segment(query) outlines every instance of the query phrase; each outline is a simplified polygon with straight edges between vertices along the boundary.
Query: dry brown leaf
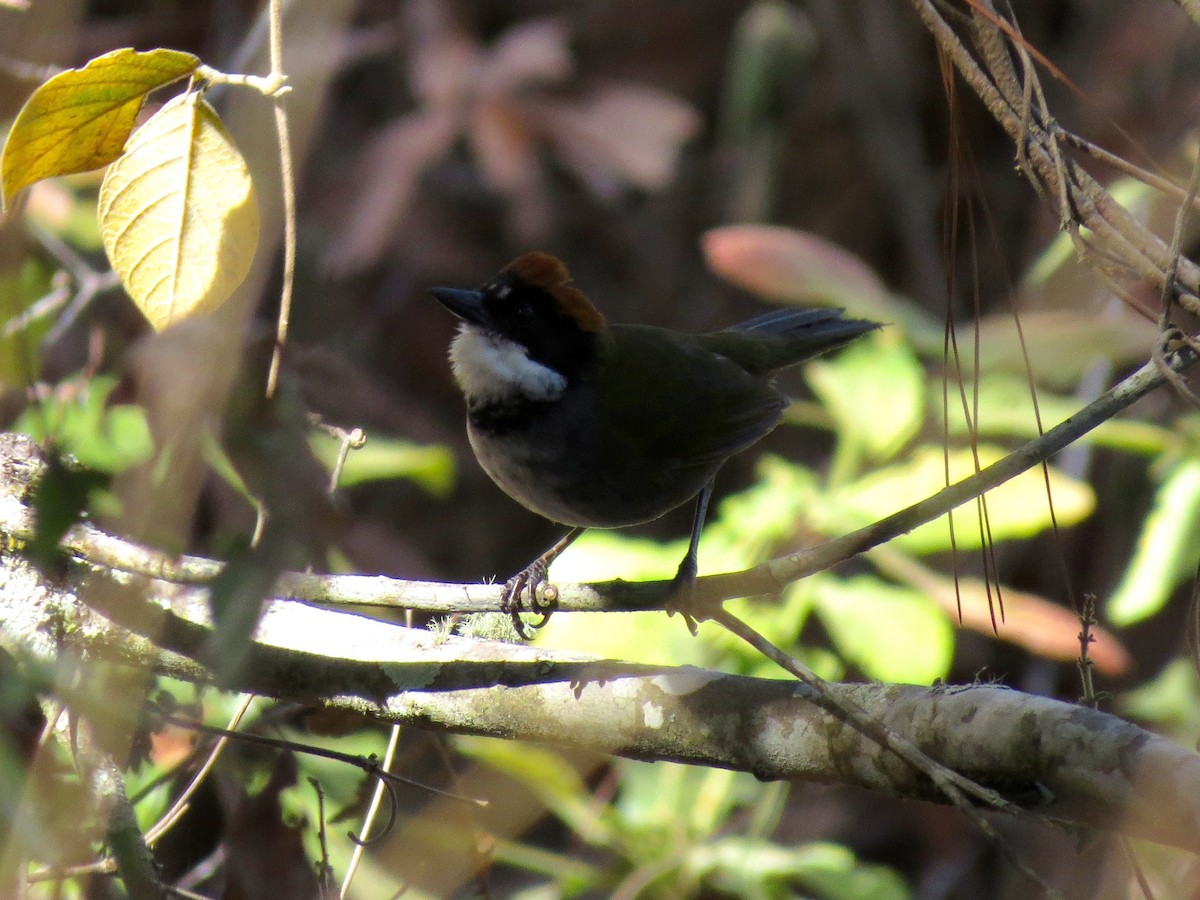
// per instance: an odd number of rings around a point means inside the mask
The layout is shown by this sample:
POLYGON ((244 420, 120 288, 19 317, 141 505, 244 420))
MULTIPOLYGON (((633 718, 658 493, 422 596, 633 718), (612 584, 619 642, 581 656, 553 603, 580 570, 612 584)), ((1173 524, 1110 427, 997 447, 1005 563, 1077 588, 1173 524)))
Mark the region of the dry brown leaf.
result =
POLYGON ((434 0, 416 0, 405 7, 405 29, 409 39, 409 73, 412 91, 423 106, 433 109, 455 107, 465 103, 475 84, 483 51, 472 37, 461 30, 452 20, 445 4, 434 0))
POLYGON ((816 235, 786 227, 755 225, 738 225, 712 229, 703 236, 702 246, 708 266, 722 278, 761 297, 792 303, 831 303, 846 305, 848 297, 857 296, 881 306, 890 302, 890 292, 865 262, 846 250, 816 235))
POLYGON ((482 60, 478 75, 478 92, 482 95, 495 95, 513 92, 536 83, 554 83, 566 80, 572 72, 572 63, 568 46, 568 33, 565 24, 558 18, 542 18, 517 24, 503 33, 482 60))
MULTIPOLYGON (((1081 627, 1078 616, 1069 609, 1038 595, 1009 588, 1002 588, 1004 615, 1002 623, 997 609, 998 634, 994 633, 987 603, 987 590, 983 581, 972 578, 959 578, 962 601, 963 627, 1021 646, 1033 654, 1056 661, 1071 662, 1079 656, 1080 646, 1078 637, 1081 627)), ((1089 648, 1089 655, 1100 673, 1110 676, 1118 676, 1127 672, 1132 664, 1127 651, 1112 633, 1097 626, 1092 632, 1096 640, 1089 648)), ((947 579, 930 593, 953 617, 959 615, 953 582, 947 579)), ((993 587, 992 598, 996 601, 996 593, 993 587)))
POLYGON ((410 207, 420 173, 450 145, 459 129, 458 119, 447 111, 432 109, 399 120, 374 136, 363 151, 352 181, 358 188, 344 225, 330 242, 325 255, 325 264, 331 272, 341 274, 357 271, 379 258, 410 207))
POLYGON ((600 197, 612 200, 626 183, 648 190, 657 190, 666 186, 674 173, 682 145, 698 131, 701 118, 690 104, 662 91, 632 84, 606 86, 595 91, 590 98, 578 103, 547 101, 539 105, 539 114, 548 127, 544 129, 560 160, 579 176, 600 197))
POLYGON ((534 137, 530 132, 528 118, 522 109, 503 95, 492 100, 481 100, 472 107, 468 134, 475 157, 488 183, 507 194, 512 195, 524 190, 536 190, 539 170, 534 137))
POLYGON ((600 198, 613 199, 627 184, 650 191, 664 188, 673 176, 682 144, 699 130, 700 116, 689 104, 664 92, 635 85, 607 85, 577 103, 549 98, 535 89, 567 80, 572 70, 567 27, 561 19, 550 17, 521 22, 506 30, 486 49, 460 28, 446 3, 436 0, 416 0, 406 7, 405 30, 410 39, 410 79, 423 110, 408 116, 370 142, 361 156, 343 228, 326 254, 326 266, 343 275, 372 264, 386 248, 392 232, 406 216, 422 170, 452 148, 457 137, 465 132, 484 181, 510 201, 509 226, 523 242, 543 237, 550 221, 550 202, 542 175, 541 147, 548 145, 600 198))
MULTIPOLYGON (((1003 621, 995 587, 989 592, 987 583, 977 578, 961 577, 955 580, 930 569, 909 556, 887 547, 881 547, 868 552, 869 558, 882 572, 928 595, 958 623, 961 603, 961 626, 985 635, 1015 644, 1043 658, 1066 662, 1077 659, 1080 652, 1079 633, 1081 629, 1079 618, 1073 611, 1040 595, 1005 587, 1000 589, 1003 606, 1003 621), (996 626, 993 630, 991 608, 995 608, 996 626)), ((1095 641, 1089 646, 1089 656, 1098 671, 1106 676, 1119 676, 1129 671, 1132 663, 1131 656, 1114 634, 1098 626, 1091 629, 1095 641)))

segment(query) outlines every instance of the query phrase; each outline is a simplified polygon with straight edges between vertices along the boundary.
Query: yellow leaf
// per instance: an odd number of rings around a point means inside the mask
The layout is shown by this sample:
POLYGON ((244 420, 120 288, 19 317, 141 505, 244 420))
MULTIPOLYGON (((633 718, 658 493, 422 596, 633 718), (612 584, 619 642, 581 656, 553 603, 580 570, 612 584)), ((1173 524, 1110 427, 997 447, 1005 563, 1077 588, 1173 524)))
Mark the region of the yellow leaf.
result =
POLYGON ((200 60, 191 54, 161 48, 141 53, 125 47, 96 58, 80 69, 69 69, 41 84, 20 110, 5 144, 0 169, 5 204, 21 189, 41 179, 99 168, 119 157, 147 93, 194 73, 200 60))
MULTIPOLYGON (((905 461, 881 468, 833 494, 820 514, 822 531, 837 533, 860 527, 911 505, 945 487, 946 461, 942 447, 922 446, 915 449, 905 461)), ((1040 469, 1034 468, 1017 475, 986 493, 988 538, 996 542, 1030 537, 1050 527, 1050 510, 1045 479, 1040 469)), ((1055 515, 1060 526, 1076 524, 1090 514, 1096 501, 1090 486, 1051 467, 1049 477, 1055 515)), ((896 545, 910 552, 920 554, 947 551, 952 544, 945 515, 896 538, 896 545)), ((953 516, 954 537, 958 550, 977 549, 983 544, 977 508, 973 504, 960 507, 953 516)), ((975 472, 974 456, 968 449, 954 449, 949 454, 950 483, 956 483, 975 472)), ((981 444, 978 448, 979 466, 986 467, 1005 455, 998 447, 981 444)))
POLYGON ((224 303, 249 272, 258 241, 259 214, 248 167, 213 109, 193 92, 172 100, 132 135, 124 154, 109 168, 100 190, 99 209, 102 236, 108 257, 123 286, 157 331, 185 318, 210 312, 224 303))

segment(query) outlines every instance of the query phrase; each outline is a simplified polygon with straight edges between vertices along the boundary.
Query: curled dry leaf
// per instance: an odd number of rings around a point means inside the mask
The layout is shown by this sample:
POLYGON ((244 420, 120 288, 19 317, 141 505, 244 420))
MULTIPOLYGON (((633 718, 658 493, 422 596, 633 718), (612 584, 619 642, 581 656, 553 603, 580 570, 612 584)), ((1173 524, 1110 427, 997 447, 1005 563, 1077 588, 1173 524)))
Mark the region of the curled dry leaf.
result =
POLYGON ((400 119, 375 135, 368 143, 362 154, 350 183, 370 188, 357 191, 352 215, 346 218, 344 225, 331 240, 324 259, 326 267, 334 274, 343 274, 359 270, 379 258, 410 205, 419 175, 430 162, 441 154, 457 132, 458 126, 453 116, 437 109, 400 119))
MULTIPOLYGON (((1043 658, 1065 662, 1076 660, 1080 651, 1079 634, 1081 626, 1078 616, 1069 609, 1036 594, 1004 587, 998 593, 994 586, 990 594, 993 603, 1003 602, 1003 622, 997 609, 997 633, 993 631, 988 605, 989 593, 983 581, 973 578, 959 578, 959 590, 962 601, 962 626, 1019 646, 1043 658)), ((1129 652, 1112 633, 1100 627, 1093 627, 1092 632, 1095 641, 1089 647, 1089 656, 1099 672, 1111 678, 1129 672, 1132 662, 1129 652)), ((957 617, 957 598, 952 580, 942 577, 930 593, 950 615, 957 617)))

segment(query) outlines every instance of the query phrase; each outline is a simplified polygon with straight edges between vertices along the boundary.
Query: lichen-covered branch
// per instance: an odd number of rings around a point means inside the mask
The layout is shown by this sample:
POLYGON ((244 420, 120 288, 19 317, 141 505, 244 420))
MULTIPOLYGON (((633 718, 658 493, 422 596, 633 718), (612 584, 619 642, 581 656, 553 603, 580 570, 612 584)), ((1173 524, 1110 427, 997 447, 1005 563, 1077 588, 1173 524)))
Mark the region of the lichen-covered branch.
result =
MULTIPOLYGON (((945 801, 928 780, 860 732, 825 712, 797 682, 738 677, 691 667, 656 667, 599 660, 524 646, 444 636, 292 601, 269 601, 244 665, 231 676, 228 688, 359 713, 419 727, 546 742, 646 760, 669 760, 749 771, 762 778, 851 784, 898 797, 945 801)), ((845 683, 828 687, 837 697, 860 708, 939 762, 1006 797, 1030 815, 1113 830, 1200 851, 1200 756, 1108 714, 994 686, 940 687, 845 683)), ((14 553, 0 557, 0 644, 19 660, 49 666, 62 659, 114 661, 201 683, 213 680, 212 671, 192 658, 209 636, 203 591, 149 579, 116 578, 90 567, 76 567, 67 579, 49 580, 14 553)))

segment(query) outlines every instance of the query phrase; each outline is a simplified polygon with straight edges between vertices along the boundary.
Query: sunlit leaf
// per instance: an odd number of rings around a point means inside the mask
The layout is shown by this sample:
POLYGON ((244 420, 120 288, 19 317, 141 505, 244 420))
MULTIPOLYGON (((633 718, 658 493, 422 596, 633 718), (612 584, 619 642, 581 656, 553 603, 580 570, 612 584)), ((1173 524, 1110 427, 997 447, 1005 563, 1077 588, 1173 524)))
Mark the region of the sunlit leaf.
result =
MULTIPOLYGON (((1160 334, 1157 323, 1131 314, 1116 316, 1082 315, 1076 310, 1025 310, 1020 313, 1021 327, 1019 332, 1010 313, 986 316, 978 323, 980 367, 982 371, 1007 371, 1024 377, 1029 370, 1040 383, 1068 387, 1073 386, 1098 359, 1120 363, 1143 360, 1148 356, 1160 334)), ((975 324, 958 328, 958 346, 964 350, 973 345, 975 324)))
POLYGON ((902 876, 885 865, 863 863, 846 847, 831 843, 811 843, 798 846, 778 844, 764 840, 730 835, 700 844, 690 849, 684 863, 687 870, 703 878, 721 896, 788 896, 819 897, 825 900, 908 900, 911 896, 902 876), (777 890, 764 889, 774 886, 777 890))
POLYGON ((1155 723, 1188 738, 1189 743, 1193 742, 1197 728, 1200 724, 1200 685, 1195 664, 1191 659, 1179 658, 1169 663, 1153 680, 1121 696, 1118 701, 1121 714, 1132 718, 1155 723))
POLYGON ((197 56, 164 48, 140 52, 125 47, 98 57, 79 69, 69 69, 47 80, 29 97, 13 124, 0 161, 4 203, 8 203, 17 191, 41 179, 98 168, 112 162, 120 155, 147 93, 194 73, 199 63, 197 56))
POLYGON ((521 782, 576 833, 585 840, 606 843, 612 839, 612 824, 608 808, 595 803, 575 766, 551 749, 501 740, 464 736, 456 740, 456 748, 466 756, 505 773, 521 782))
POLYGON ((124 287, 157 331, 187 317, 210 312, 221 306, 249 272, 260 232, 258 209, 247 165, 211 107, 192 92, 169 102, 131 137, 124 154, 109 168, 100 192, 99 213, 106 252, 124 287))
MULTIPOLYGON (((16 272, 0 277, 0 384, 10 388, 24 389, 35 380, 40 371, 41 356, 37 351, 38 343, 53 322, 49 315, 31 316, 31 307, 39 298, 48 296, 52 288, 50 273, 46 266, 33 258, 21 264, 16 272)), ((66 286, 59 286, 59 290, 67 292, 66 286)))
POLYGON ((91 470, 107 473, 118 473, 148 460, 153 453, 154 445, 144 410, 138 406, 122 404, 108 405, 108 397, 118 384, 115 376, 97 376, 89 380, 74 380, 61 384, 53 394, 23 412, 14 425, 14 430, 27 434, 43 444, 52 444, 91 470))
MULTIPOLYGON (((949 433, 953 438, 973 434, 981 437, 1030 439, 1038 435, 1038 417, 1035 412, 1028 382, 1024 376, 996 374, 981 379, 978 385, 966 384, 962 389, 973 406, 978 393, 979 419, 968 426, 958 386, 951 385, 949 409, 949 433)), ((1079 439, 1085 442, 1095 441, 1105 446, 1143 454, 1160 454, 1178 445, 1181 439, 1174 430, 1135 419, 1112 418, 1079 439)), ((1037 407, 1043 430, 1048 430, 1080 411, 1079 400, 1039 389, 1037 396, 1037 407)), ((944 418, 942 386, 940 381, 930 386, 928 403, 940 422, 944 418)))
MULTIPOLYGON (((826 533, 837 534, 861 527, 934 494, 945 485, 945 461, 941 447, 922 446, 903 462, 885 467, 836 492, 812 514, 826 533)), ((997 541, 1030 537, 1050 527, 1050 516, 1045 480, 1038 466, 1013 478, 986 494, 991 539, 997 541)), ((1089 486, 1051 467, 1050 482, 1058 523, 1064 526, 1077 523, 1090 514, 1096 500, 1089 486)), ((944 516, 895 539, 898 546, 915 553, 939 552, 950 549, 950 533, 944 516)), ((968 503, 958 508, 953 516, 957 546, 960 550, 979 548, 982 542, 975 503, 968 503)), ((949 456, 950 483, 955 483, 975 473, 971 451, 957 448, 949 456)), ((999 448, 983 445, 978 449, 980 466, 985 467, 1005 455, 999 448)))
POLYGON ((850 442, 866 451, 873 460, 887 460, 917 434, 924 417, 924 370, 912 351, 893 335, 875 335, 870 340, 858 341, 833 360, 824 360, 811 364, 806 371, 809 383, 836 422, 839 440, 850 442))
POLYGON ((622 789, 615 803, 615 809, 623 826, 639 834, 661 836, 664 842, 663 851, 669 851, 667 834, 685 834, 694 839, 706 839, 726 824, 739 804, 750 805, 762 794, 762 786, 750 774, 669 763, 649 765, 637 761, 619 760, 618 768, 622 789))
POLYGON ((946 676, 953 656, 954 638, 953 627, 945 612, 922 592, 889 584, 873 576, 861 576, 847 580, 823 579, 816 590, 816 610, 834 645, 846 659, 872 678, 890 682, 925 684, 946 676))
POLYGON ((1115 625, 1127 625, 1140 621, 1159 611, 1179 584, 1196 573, 1198 548, 1197 535, 1200 528, 1200 459, 1188 458, 1173 468, 1156 492, 1151 509, 1141 529, 1133 557, 1118 586, 1106 603, 1106 614, 1115 625))
MULTIPOLYGON (((758 480, 752 487, 727 497, 718 504, 716 520, 704 531, 701 548, 702 573, 741 569, 762 562, 770 552, 791 539, 804 519, 805 510, 810 506, 820 489, 817 476, 810 470, 770 454, 759 459, 756 469, 758 480)), ((682 540, 678 546, 680 555, 685 548, 682 540)))
MULTIPOLYGON (((537 645, 650 664, 701 664, 704 660, 704 650, 677 618, 669 620, 662 611, 616 615, 604 613, 577 613, 553 616, 537 634, 537 645)), ((551 568, 551 580, 566 583, 620 579, 631 581, 668 579, 673 576, 686 547, 685 540, 665 544, 606 530, 589 530, 551 568)), ((701 568, 704 573, 711 562, 706 556, 702 541, 701 568)), ((712 623, 702 623, 701 630, 717 629, 712 623)))
MULTIPOLYGON (((445 496, 453 487, 456 472, 454 456, 447 447, 440 445, 422 445, 397 438, 372 434, 363 446, 349 451, 339 478, 339 485, 345 487, 377 480, 401 478, 412 480, 436 496, 445 496)), ((313 430, 308 437, 313 454, 331 471, 340 450, 340 441, 323 432, 313 430)))

